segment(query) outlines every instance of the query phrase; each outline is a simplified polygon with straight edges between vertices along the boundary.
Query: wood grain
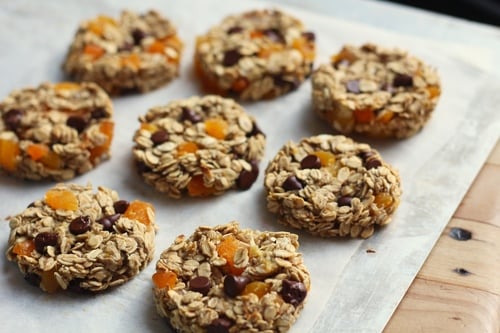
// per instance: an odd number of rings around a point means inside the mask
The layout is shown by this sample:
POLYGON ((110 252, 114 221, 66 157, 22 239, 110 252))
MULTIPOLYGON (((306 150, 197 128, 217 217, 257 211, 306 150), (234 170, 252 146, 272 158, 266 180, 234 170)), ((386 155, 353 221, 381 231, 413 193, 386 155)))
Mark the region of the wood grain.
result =
POLYGON ((385 333, 482 333, 500 333, 500 142, 498 142, 447 226, 409 289, 384 330, 385 333), (472 232, 471 239, 459 241, 450 236, 451 228, 461 228, 472 232))

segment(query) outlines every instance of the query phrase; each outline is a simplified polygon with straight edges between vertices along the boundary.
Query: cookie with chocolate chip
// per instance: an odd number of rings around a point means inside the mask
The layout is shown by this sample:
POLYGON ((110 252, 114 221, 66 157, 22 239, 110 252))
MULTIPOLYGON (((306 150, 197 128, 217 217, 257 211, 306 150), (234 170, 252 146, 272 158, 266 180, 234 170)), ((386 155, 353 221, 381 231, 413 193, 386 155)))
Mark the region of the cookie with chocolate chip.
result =
POLYGON ((272 232, 241 229, 236 221, 228 224, 211 227, 198 227, 190 237, 181 235, 176 238, 173 244, 162 253, 156 265, 156 271, 152 277, 154 288, 154 299, 158 313, 167 319, 176 332, 287 332, 299 315, 305 303, 310 287, 310 275, 298 250, 299 244, 297 235, 286 232, 272 232))
POLYGON ((312 90, 313 108, 317 115, 342 134, 357 133, 380 138, 407 138, 419 132, 429 120, 441 94, 440 78, 436 70, 408 52, 397 48, 387 48, 372 44, 365 44, 359 47, 347 45, 331 58, 331 63, 321 65, 312 75, 312 90))
POLYGON ((310 74, 315 57, 315 34, 305 29, 301 21, 279 10, 266 10, 254 10, 226 17, 221 23, 213 27, 205 34, 197 37, 195 56, 195 70, 204 88, 211 93, 236 97, 245 100, 257 100, 273 98, 297 89, 310 74))
POLYGON ((10 233, 6 255, 9 260, 16 263, 27 281, 49 293, 65 290, 97 292, 123 284, 138 274, 152 259, 154 252, 155 220, 154 209, 151 204, 139 200, 131 201, 121 200, 116 192, 103 186, 94 191, 91 185, 84 186, 73 184, 58 184, 46 192, 44 198, 34 201, 20 214, 9 217, 10 233))
POLYGON ((255 119, 233 100, 213 95, 202 97, 195 97, 174 101, 165 106, 154 107, 139 118, 140 128, 135 132, 133 153, 138 171, 146 183, 173 198, 179 198, 184 195, 195 196, 219 195, 232 188, 243 190, 249 189, 258 177, 258 165, 263 155, 266 141, 265 136, 258 126, 255 119))
POLYGON ((81 23, 75 35, 63 66, 64 71, 72 77, 79 81, 89 81, 97 83, 109 93, 115 95, 132 92, 146 92, 162 86, 168 83, 178 76, 183 43, 178 36, 175 26, 167 19, 154 10, 140 14, 125 10, 118 19, 102 15, 81 23))
POLYGON ((356 237, 367 238, 373 235, 375 228, 389 223, 400 202, 401 190, 400 178, 398 172, 382 159, 379 153, 367 144, 357 142, 343 136, 320 135, 302 139, 299 143, 290 142, 284 145, 266 167, 264 184, 266 191, 268 210, 278 215, 278 222, 299 229, 303 229, 314 235, 325 237, 356 237))
POLYGON ((109 96, 95 83, 78 83, 61 82, 59 83, 43 83, 38 87, 15 90, 0 103, 0 171, 19 178, 33 180, 67 180, 92 169, 110 157, 110 148, 113 136, 114 123, 112 119, 113 109, 109 96))

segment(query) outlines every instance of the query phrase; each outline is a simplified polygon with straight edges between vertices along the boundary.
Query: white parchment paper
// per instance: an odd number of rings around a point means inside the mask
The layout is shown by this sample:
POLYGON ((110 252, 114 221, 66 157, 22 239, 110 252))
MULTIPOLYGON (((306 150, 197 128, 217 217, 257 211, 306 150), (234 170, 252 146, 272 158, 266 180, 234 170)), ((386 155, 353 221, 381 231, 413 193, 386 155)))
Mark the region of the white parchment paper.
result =
MULTIPOLYGON (((345 43, 359 44, 368 41, 405 48, 439 69, 442 78, 443 94, 433 117, 421 133, 410 139, 395 142, 358 139, 369 143, 401 172, 404 192, 402 203, 391 224, 367 240, 320 239, 300 232, 301 249, 312 276, 312 288, 303 313, 290 332, 378 332, 382 330, 439 236, 500 134, 500 118, 498 113, 500 82, 487 74, 493 56, 484 50, 439 43, 372 28, 362 24, 314 14, 286 7, 287 11, 301 18, 309 29, 316 33, 318 42, 318 63, 325 62, 345 43)), ((283 229, 266 210, 262 171, 252 189, 245 192, 231 192, 216 198, 175 200, 166 198, 143 183, 132 167, 132 136, 138 125, 137 117, 152 106, 201 93, 191 72, 194 38, 227 15, 251 8, 277 6, 251 1, 185 0, 181 1, 128 1, 25 0, 0 2, 0 40, 2 47, 0 54, 0 98, 16 88, 38 85, 42 81, 64 80, 60 67, 78 22, 101 13, 115 17, 124 8, 143 11, 154 7, 175 22, 186 45, 180 78, 165 87, 144 95, 114 98, 116 130, 112 148, 112 159, 91 172, 74 179, 76 183, 108 186, 118 191, 121 198, 131 200, 138 198, 151 202, 156 206, 158 229, 156 258, 139 276, 121 287, 95 296, 86 296, 64 293, 48 295, 24 282, 16 266, 1 256, 0 295, 1 331, 11 331, 20 327, 29 332, 171 332, 155 311, 151 291, 151 276, 160 253, 180 234, 190 235, 197 225, 214 225, 236 220, 244 227, 272 230, 283 229)), ((310 97, 310 82, 305 82, 298 91, 271 101, 245 104, 247 111, 256 117, 261 128, 267 135, 267 149, 261 170, 286 141, 332 131, 312 113, 310 97)), ((41 197, 52 184, 27 182, 0 176, 0 218, 19 213, 32 201, 41 197)), ((2 222, 0 226, 0 240, 6 245, 9 230, 8 223, 2 222)))

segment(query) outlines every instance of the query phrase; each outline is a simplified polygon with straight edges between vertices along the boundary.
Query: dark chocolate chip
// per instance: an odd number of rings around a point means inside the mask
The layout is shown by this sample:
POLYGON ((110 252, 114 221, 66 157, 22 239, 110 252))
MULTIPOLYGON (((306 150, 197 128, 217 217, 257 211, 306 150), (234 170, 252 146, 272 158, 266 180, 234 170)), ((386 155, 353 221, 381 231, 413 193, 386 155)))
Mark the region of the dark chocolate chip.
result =
POLYGON ((24 277, 25 281, 26 281, 31 285, 36 287, 40 287, 39 286, 41 282, 41 278, 38 274, 32 273, 27 273, 24 277))
POLYGON ((319 157, 315 155, 311 154, 303 158, 300 163, 300 168, 303 169, 317 169, 321 168, 321 161, 319 157))
POLYGON ((409 87, 413 86, 413 77, 409 75, 403 74, 396 74, 396 75, 393 80, 393 83, 392 83, 394 87, 409 87))
POLYGON ((375 155, 376 154, 372 151, 363 151, 358 154, 358 156, 364 161, 365 161, 369 158, 375 155))
POLYGON ((348 82, 347 80, 346 87, 347 91, 351 93, 357 94, 361 92, 359 84, 359 80, 349 80, 348 82))
POLYGON ((41 232, 35 237, 34 242, 36 251, 40 253, 41 254, 43 254, 46 247, 49 246, 56 246, 58 243, 58 237, 57 233, 49 232, 41 232))
POLYGON ((206 296, 210 290, 211 286, 211 284, 210 280, 206 277, 203 276, 199 276, 194 278, 189 281, 189 290, 201 293, 202 295, 206 296))
POLYGON ((470 231, 460 228, 456 227, 452 227, 449 233, 449 235, 450 237, 456 240, 461 241, 465 241, 471 239, 472 234, 470 231))
POLYGON ((289 280, 285 278, 282 282, 282 288, 280 294, 284 301, 294 306, 298 306, 299 304, 303 302, 307 294, 307 290, 305 286, 302 282, 289 280))
POLYGON ((369 158, 365 161, 364 165, 367 170, 369 170, 373 168, 377 168, 381 166, 382 164, 380 160, 375 157, 370 157, 372 158, 369 158))
POLYGON ((91 226, 91 220, 89 216, 79 216, 71 221, 70 226, 69 224, 69 229, 72 234, 77 235, 82 234, 90 230, 91 226))
POLYGON ((234 65, 237 64, 242 57, 238 50, 234 49, 225 52, 222 64, 226 67, 229 67, 234 65))
POLYGON ((132 30, 131 34, 135 45, 139 45, 143 39, 148 35, 143 31, 140 29, 136 28, 132 30))
POLYGON ((230 34, 239 33, 243 31, 243 28, 238 26, 235 26, 230 28, 225 32, 229 35, 230 34))
POLYGON ((103 230, 108 231, 113 231, 113 227, 116 221, 120 218, 121 214, 117 214, 108 215, 104 216, 96 222, 103 226, 103 230))
POLYGON ((365 44, 361 46, 361 50, 365 52, 370 52, 370 53, 375 51, 375 45, 371 44, 365 44))
POLYGON ((169 136, 168 132, 162 129, 156 131, 151 135, 151 139, 154 145, 159 145, 169 140, 169 136))
POLYGON ((351 206, 352 198, 353 197, 347 196, 341 196, 337 201, 337 203, 339 207, 344 206, 351 206))
POLYGON ((256 180, 258 176, 259 172, 258 161, 252 161, 250 162, 251 166, 251 170, 242 170, 236 181, 236 184, 239 190, 246 190, 250 188, 256 180))
POLYGON ((294 77, 290 78, 283 77, 282 75, 275 75, 274 74, 273 79, 274 84, 278 87, 287 87, 291 89, 291 90, 295 90, 300 86, 300 82, 299 79, 294 77))
POLYGON ((136 164, 137 171, 139 174, 143 174, 147 172, 150 172, 152 169, 143 162, 141 161, 137 161, 136 164))
POLYGON ((464 276, 466 276, 472 274, 472 273, 467 270, 463 268, 455 268, 453 271, 458 274, 464 276))
POLYGON ((206 328, 207 333, 229 333, 229 330, 233 324, 228 318, 220 317, 221 318, 214 319, 206 328))
POLYGON ((123 214, 127 209, 129 205, 129 202, 125 200, 119 200, 115 202, 114 202, 113 206, 115 210, 116 213, 123 214))
POLYGON ((299 190, 303 188, 303 184, 293 175, 291 175, 285 180, 282 186, 285 191, 288 191, 299 190))
POLYGON ((271 29, 266 29, 262 31, 264 35, 272 41, 276 43, 280 43, 285 44, 286 42, 284 37, 279 29, 273 28, 269 28, 271 29))
POLYGON ((199 115, 191 109, 184 107, 182 109, 181 121, 189 121, 194 124, 200 122, 202 119, 200 115, 199 115))
POLYGON ((302 35, 305 39, 311 42, 314 42, 316 38, 315 35, 315 33, 309 31, 307 32, 303 32, 302 35))
POLYGON ((105 109, 106 108, 100 107, 97 108, 91 111, 91 116, 93 119, 97 119, 106 118, 108 115, 105 109))
POLYGON ((27 208, 31 208, 35 207, 35 202, 31 202, 27 207, 27 208))
POLYGON ((21 110, 17 109, 11 109, 2 116, 3 121, 5 124, 6 128, 12 131, 15 131, 19 126, 21 122, 22 116, 23 118, 23 113, 21 110))
POLYGON ((92 293, 88 290, 81 287, 81 283, 83 280, 84 279, 76 278, 72 280, 70 280, 68 285, 67 290, 74 293, 83 294, 90 294, 92 293))
POLYGON ((223 286, 225 294, 231 297, 235 297, 241 294, 245 287, 250 281, 249 277, 244 276, 240 276, 228 275, 224 278, 223 286))
POLYGON ((253 126, 251 132, 247 133, 246 136, 246 137, 250 137, 255 136, 260 134, 265 136, 263 132, 261 130, 256 123, 253 123, 253 126))
POLYGON ((83 130, 87 127, 88 123, 87 122, 83 117, 79 116, 71 116, 67 118, 66 125, 70 127, 75 129, 79 133, 83 132, 83 130))

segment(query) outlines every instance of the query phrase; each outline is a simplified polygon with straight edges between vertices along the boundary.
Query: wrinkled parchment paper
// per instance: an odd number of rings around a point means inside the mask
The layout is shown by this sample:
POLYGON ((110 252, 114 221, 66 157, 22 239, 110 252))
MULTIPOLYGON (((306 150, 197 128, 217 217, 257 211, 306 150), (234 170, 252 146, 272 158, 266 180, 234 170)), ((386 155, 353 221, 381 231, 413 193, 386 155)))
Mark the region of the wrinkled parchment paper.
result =
MULTIPOLYGON (((349 22, 289 8, 283 8, 304 21, 305 25, 317 34, 318 48, 317 64, 325 61, 345 43, 359 44, 368 41, 404 48, 438 68, 442 78, 443 94, 433 117, 421 133, 410 139, 395 142, 358 139, 369 143, 401 172, 404 192, 402 203, 391 224, 380 230, 369 240, 319 239, 300 232, 301 249, 312 276, 312 288, 303 312, 290 332, 378 332, 382 330, 439 236, 498 137, 500 128, 498 111, 500 84, 486 73, 492 57, 487 51, 440 43, 371 28, 358 22, 349 22)), ((153 305, 151 276, 160 253, 180 234, 190 235, 197 225, 214 225, 236 220, 244 227, 272 230, 283 229, 266 210, 262 171, 252 189, 245 192, 233 191, 216 198, 175 200, 169 199, 144 184, 133 169, 131 154, 133 132, 138 128, 137 117, 153 106, 201 93, 192 73, 192 59, 194 38, 227 15, 247 9, 278 6, 251 1, 186 0, 179 1, 118 1, 34 0, 0 2, 0 17, 4 29, 0 29, 1 50, 0 55, 0 98, 16 88, 35 86, 44 80, 55 81, 64 79, 60 67, 78 23, 100 13, 116 17, 123 7, 140 11, 154 8, 168 16, 177 26, 186 45, 180 78, 164 88, 143 95, 114 98, 116 128, 111 160, 89 173, 74 179, 75 183, 107 186, 116 190, 124 200, 143 199, 156 205, 158 227, 156 258, 139 276, 122 286, 99 295, 89 296, 64 293, 48 295, 24 282, 16 266, 1 256, 0 297, 1 330, 8 332, 20 327, 29 332, 171 332, 165 322, 156 313, 153 305)), ((261 165, 261 170, 285 142, 331 131, 311 111, 310 82, 305 82, 298 91, 272 101, 245 104, 247 111, 256 117, 261 128, 267 135, 267 151, 261 165)), ((32 201, 41 197, 52 184, 27 182, 0 176, 0 219, 19 213, 32 201)), ((0 224, 0 241, 6 245, 9 229, 7 221, 0 224)))

